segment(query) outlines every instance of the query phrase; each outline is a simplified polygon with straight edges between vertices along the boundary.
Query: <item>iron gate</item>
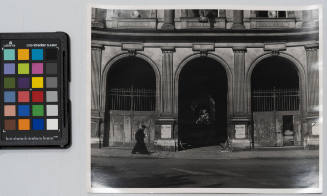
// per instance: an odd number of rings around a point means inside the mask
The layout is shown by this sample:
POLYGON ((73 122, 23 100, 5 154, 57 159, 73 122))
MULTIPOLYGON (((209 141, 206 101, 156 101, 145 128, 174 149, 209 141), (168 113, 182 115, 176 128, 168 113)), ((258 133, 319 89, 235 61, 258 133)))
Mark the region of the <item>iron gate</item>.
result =
POLYGON ((274 89, 270 90, 254 90, 252 93, 252 112, 273 111, 298 111, 299 109, 299 101, 300 103, 299 94, 299 90, 295 89, 274 89))
POLYGON ((126 89, 117 88, 109 90, 109 94, 110 106, 110 110, 141 111, 154 111, 155 109, 156 96, 155 95, 155 90, 151 89, 138 89, 130 88, 126 89))

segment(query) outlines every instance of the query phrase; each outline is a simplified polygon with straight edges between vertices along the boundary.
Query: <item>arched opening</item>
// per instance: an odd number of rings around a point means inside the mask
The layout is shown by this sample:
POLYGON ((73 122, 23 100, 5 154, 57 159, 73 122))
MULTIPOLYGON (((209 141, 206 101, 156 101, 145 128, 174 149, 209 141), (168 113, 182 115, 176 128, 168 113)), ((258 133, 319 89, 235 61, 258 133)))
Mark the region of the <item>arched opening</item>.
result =
POLYGON ((300 94, 299 81, 300 83, 297 67, 289 60, 279 56, 273 56, 264 59, 257 64, 252 72, 251 81, 251 104, 254 126, 254 141, 255 145, 264 146, 282 146, 293 145, 301 143, 301 131, 300 94))
POLYGON ((190 61, 183 67, 179 76, 178 97, 178 125, 179 129, 178 133, 180 142, 191 147, 196 147, 214 145, 226 140, 227 134, 227 95, 228 85, 226 72, 223 66, 213 59, 206 57, 200 57, 190 61))
POLYGON ((153 69, 149 63, 142 59, 134 56, 130 56, 121 59, 114 63, 110 68, 107 75, 106 82, 105 117, 105 130, 108 134, 109 146, 132 146, 135 140, 134 136, 136 131, 141 125, 145 125, 148 128, 145 130, 147 135, 146 142, 150 142, 151 137, 154 137, 152 132, 154 128, 153 121, 153 115, 156 109, 156 76, 153 69))

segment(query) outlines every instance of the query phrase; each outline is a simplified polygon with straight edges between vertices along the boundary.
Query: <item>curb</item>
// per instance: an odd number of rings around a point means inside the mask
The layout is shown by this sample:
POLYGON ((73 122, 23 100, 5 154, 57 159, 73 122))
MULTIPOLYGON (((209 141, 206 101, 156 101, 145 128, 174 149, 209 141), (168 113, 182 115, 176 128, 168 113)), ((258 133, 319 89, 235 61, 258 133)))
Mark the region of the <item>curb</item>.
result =
MULTIPOLYGON (((95 153, 91 155, 91 158, 122 158, 143 159, 191 159, 189 160, 200 159, 220 160, 243 159, 295 159, 318 159, 320 155, 315 153, 317 152, 312 151, 312 154, 296 155, 288 156, 286 155, 282 156, 270 155, 272 156, 267 155, 263 155, 251 154, 248 155, 244 154, 240 156, 240 154, 231 154, 229 153, 222 156, 219 156, 219 154, 215 155, 216 154, 210 155, 192 155, 170 154, 164 155, 160 154, 142 155, 128 155, 130 154, 122 155, 115 155, 105 154, 95 153)), ((269 151, 265 151, 265 154, 269 154, 269 151)))

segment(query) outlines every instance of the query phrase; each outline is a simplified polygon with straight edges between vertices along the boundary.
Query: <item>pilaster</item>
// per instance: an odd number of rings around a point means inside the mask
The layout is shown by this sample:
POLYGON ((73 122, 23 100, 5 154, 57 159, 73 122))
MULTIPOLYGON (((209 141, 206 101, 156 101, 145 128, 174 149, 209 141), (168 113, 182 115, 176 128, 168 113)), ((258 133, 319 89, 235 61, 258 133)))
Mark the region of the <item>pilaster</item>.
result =
POLYGON ((177 149, 177 138, 178 136, 177 131, 177 127, 176 118, 173 112, 174 101, 173 88, 174 84, 173 79, 173 55, 175 51, 175 47, 162 47, 162 72, 161 93, 162 97, 161 102, 161 108, 160 115, 156 122, 155 139, 154 143, 157 150, 161 150, 176 151, 177 149))
POLYGON ((103 131, 104 113, 101 108, 101 98, 100 94, 101 90, 101 77, 102 79, 101 71, 102 55, 102 51, 105 47, 102 45, 96 44, 92 44, 91 49, 91 120, 92 124, 91 127, 92 131, 92 135, 95 135, 101 139, 104 133, 103 131))
POLYGON ((230 121, 230 130, 232 131, 229 135, 232 141, 233 147, 243 149, 250 148, 252 135, 251 137, 251 114, 247 111, 248 105, 246 88, 245 77, 245 54, 248 50, 244 47, 233 47, 234 57, 234 75, 233 80, 234 78, 233 87, 233 115, 230 121))
POLYGON ((247 51, 245 47, 235 47, 233 48, 234 56, 234 84, 233 99, 234 97, 233 104, 233 114, 237 116, 243 116, 247 114, 247 98, 245 90, 246 90, 245 77, 245 55, 246 51, 247 51))
POLYGON ((101 108, 100 107, 100 98, 101 80, 101 76, 102 50, 104 49, 104 45, 92 44, 91 55, 91 85, 92 83, 91 93, 92 97, 91 102, 91 107, 92 111, 96 111, 100 112, 101 108))
POLYGON ((308 105, 307 109, 307 113, 304 125, 306 131, 304 134, 304 146, 306 147, 319 146, 319 137, 321 129, 320 125, 319 112, 319 65, 318 50, 319 46, 317 42, 316 44, 311 44, 305 46, 307 61, 307 104, 308 105))
POLYGON ((162 50, 162 112, 166 115, 171 115, 173 111, 173 55, 175 51, 175 47, 163 47, 162 50))
POLYGON ((318 113, 319 101, 319 76, 318 55, 318 44, 310 44, 312 45, 307 45, 305 46, 307 61, 307 76, 308 98, 308 113, 315 114, 313 113, 318 113))

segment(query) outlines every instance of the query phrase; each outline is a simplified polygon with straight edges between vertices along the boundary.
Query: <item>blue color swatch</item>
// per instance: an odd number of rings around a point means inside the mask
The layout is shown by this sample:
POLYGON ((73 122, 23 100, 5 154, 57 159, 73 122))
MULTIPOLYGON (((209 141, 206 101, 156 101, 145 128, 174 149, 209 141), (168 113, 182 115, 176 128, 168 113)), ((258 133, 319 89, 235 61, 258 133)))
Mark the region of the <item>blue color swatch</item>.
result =
POLYGON ((32 129, 35 130, 44 130, 44 119, 33 119, 32 122, 32 129))
POLYGON ((43 49, 32 49, 32 60, 43 60, 43 49))
POLYGON ((16 96, 15 91, 4 91, 4 102, 6 103, 10 102, 11 103, 16 101, 16 96))
POLYGON ((15 49, 4 49, 4 53, 3 51, 4 55, 4 60, 15 60, 15 49))
POLYGON ((28 105, 18 105, 18 116, 29 116, 30 114, 30 106, 28 105))
POLYGON ((4 74, 15 74, 15 64, 13 63, 5 63, 4 66, 4 74))

